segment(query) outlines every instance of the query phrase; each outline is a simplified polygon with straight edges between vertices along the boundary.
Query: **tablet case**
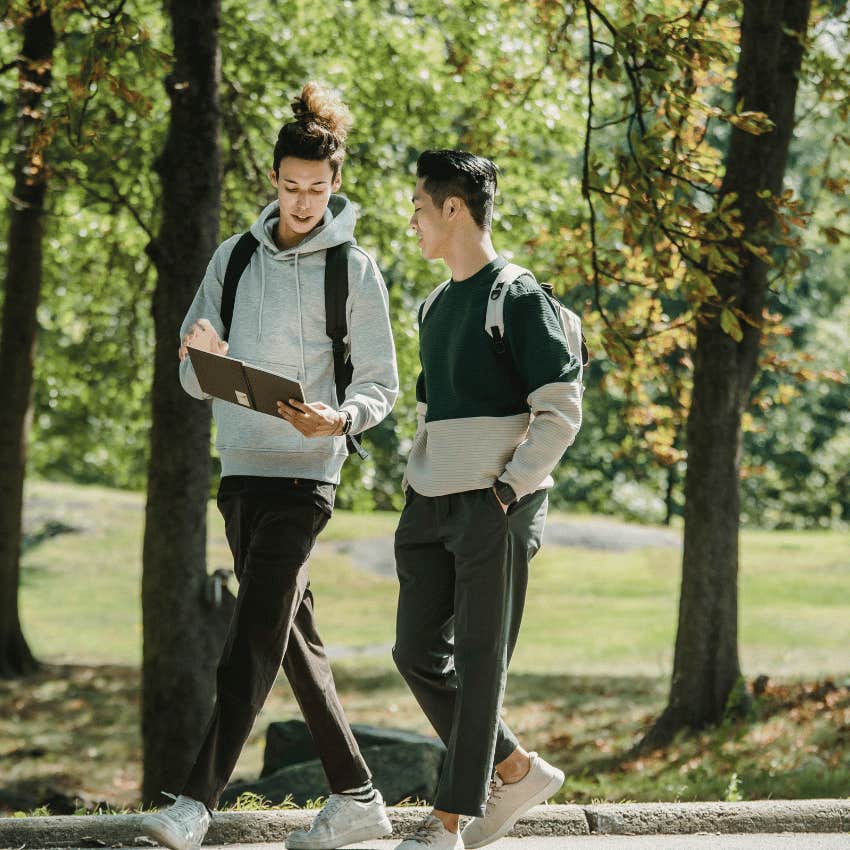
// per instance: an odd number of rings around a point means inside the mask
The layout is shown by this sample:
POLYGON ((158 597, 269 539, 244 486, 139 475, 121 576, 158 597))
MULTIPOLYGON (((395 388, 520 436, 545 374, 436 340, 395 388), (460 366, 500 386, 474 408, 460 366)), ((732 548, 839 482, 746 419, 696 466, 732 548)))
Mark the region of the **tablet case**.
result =
POLYGON ((304 402, 303 389, 298 381, 251 365, 235 358, 215 354, 188 346, 188 354, 202 390, 209 395, 253 410, 280 418, 277 408, 277 401, 287 402, 290 398, 304 402))

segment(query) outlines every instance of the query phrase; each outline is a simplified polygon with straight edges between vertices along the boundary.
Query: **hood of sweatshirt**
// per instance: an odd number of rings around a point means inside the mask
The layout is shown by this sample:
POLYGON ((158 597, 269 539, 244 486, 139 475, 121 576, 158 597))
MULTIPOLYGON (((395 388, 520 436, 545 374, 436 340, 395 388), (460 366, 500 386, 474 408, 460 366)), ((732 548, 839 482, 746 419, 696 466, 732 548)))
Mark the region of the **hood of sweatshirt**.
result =
POLYGON ((274 240, 273 234, 280 217, 279 201, 275 200, 265 207, 249 230, 262 245, 264 255, 277 259, 284 259, 295 254, 305 254, 327 249, 348 241, 354 241, 354 232, 356 217, 353 205, 345 196, 331 194, 322 224, 313 230, 298 244, 290 248, 279 249, 274 240))
POLYGON ((332 194, 324 214, 322 224, 315 228, 297 245, 283 249, 279 248, 274 239, 274 233, 280 219, 280 208, 278 199, 266 206, 249 230, 260 243, 259 257, 260 291, 258 318, 258 338, 262 335, 267 279, 266 261, 287 263, 294 260, 296 279, 298 275, 299 257, 326 250, 347 241, 354 241, 354 231, 356 216, 352 203, 344 196, 332 194))

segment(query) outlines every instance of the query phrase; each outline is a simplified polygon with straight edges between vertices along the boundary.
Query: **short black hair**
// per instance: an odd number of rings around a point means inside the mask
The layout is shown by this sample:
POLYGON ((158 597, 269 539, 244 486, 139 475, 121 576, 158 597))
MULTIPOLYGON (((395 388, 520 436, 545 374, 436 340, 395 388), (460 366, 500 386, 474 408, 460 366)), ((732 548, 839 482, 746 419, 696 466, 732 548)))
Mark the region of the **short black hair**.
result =
POLYGON ((489 159, 463 151, 444 149, 424 151, 417 160, 417 177, 422 178, 424 188, 436 206, 441 206, 448 197, 455 196, 464 200, 473 219, 480 228, 489 230, 491 226, 498 171, 496 165, 489 159))

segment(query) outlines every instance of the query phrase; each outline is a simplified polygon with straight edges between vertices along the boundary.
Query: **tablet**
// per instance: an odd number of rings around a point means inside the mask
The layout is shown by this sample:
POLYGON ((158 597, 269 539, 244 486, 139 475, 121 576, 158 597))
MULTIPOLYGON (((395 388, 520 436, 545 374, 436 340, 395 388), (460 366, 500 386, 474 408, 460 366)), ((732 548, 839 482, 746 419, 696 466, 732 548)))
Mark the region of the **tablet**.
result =
POLYGON ((290 398, 301 402, 305 401, 300 381, 244 363, 243 368, 253 396, 255 410, 275 416, 280 417, 277 407, 277 402, 282 400, 285 404, 290 398))
POLYGON ((243 407, 280 418, 277 408, 277 401, 287 402, 290 398, 304 402, 303 388, 297 380, 256 367, 234 358, 205 351, 189 346, 187 350, 201 388, 206 394, 243 407))

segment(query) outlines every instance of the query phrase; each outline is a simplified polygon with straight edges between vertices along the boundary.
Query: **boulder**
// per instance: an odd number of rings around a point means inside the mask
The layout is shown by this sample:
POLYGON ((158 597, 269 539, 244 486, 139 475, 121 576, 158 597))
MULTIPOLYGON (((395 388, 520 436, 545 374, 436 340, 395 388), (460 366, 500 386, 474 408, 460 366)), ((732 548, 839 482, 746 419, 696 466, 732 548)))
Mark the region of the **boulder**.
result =
MULTIPOLYGON (((263 766, 260 778, 268 776, 285 767, 310 761, 318 758, 318 753, 308 728, 301 719, 270 723, 267 732, 263 766)), ((352 724, 352 730, 362 752, 365 748, 403 744, 431 746, 435 745, 445 751, 441 742, 436 738, 402 730, 390 729, 364 724, 352 724)))
MULTIPOLYGON (((388 806, 407 800, 433 801, 446 749, 436 740, 427 738, 423 741, 361 746, 361 752, 373 775, 373 783, 381 792, 388 806)), ((317 758, 297 764, 290 764, 255 781, 232 783, 224 792, 220 805, 231 805, 241 793, 249 792, 263 796, 274 805, 280 804, 290 795, 293 802, 300 806, 330 793, 321 763, 317 758)))

